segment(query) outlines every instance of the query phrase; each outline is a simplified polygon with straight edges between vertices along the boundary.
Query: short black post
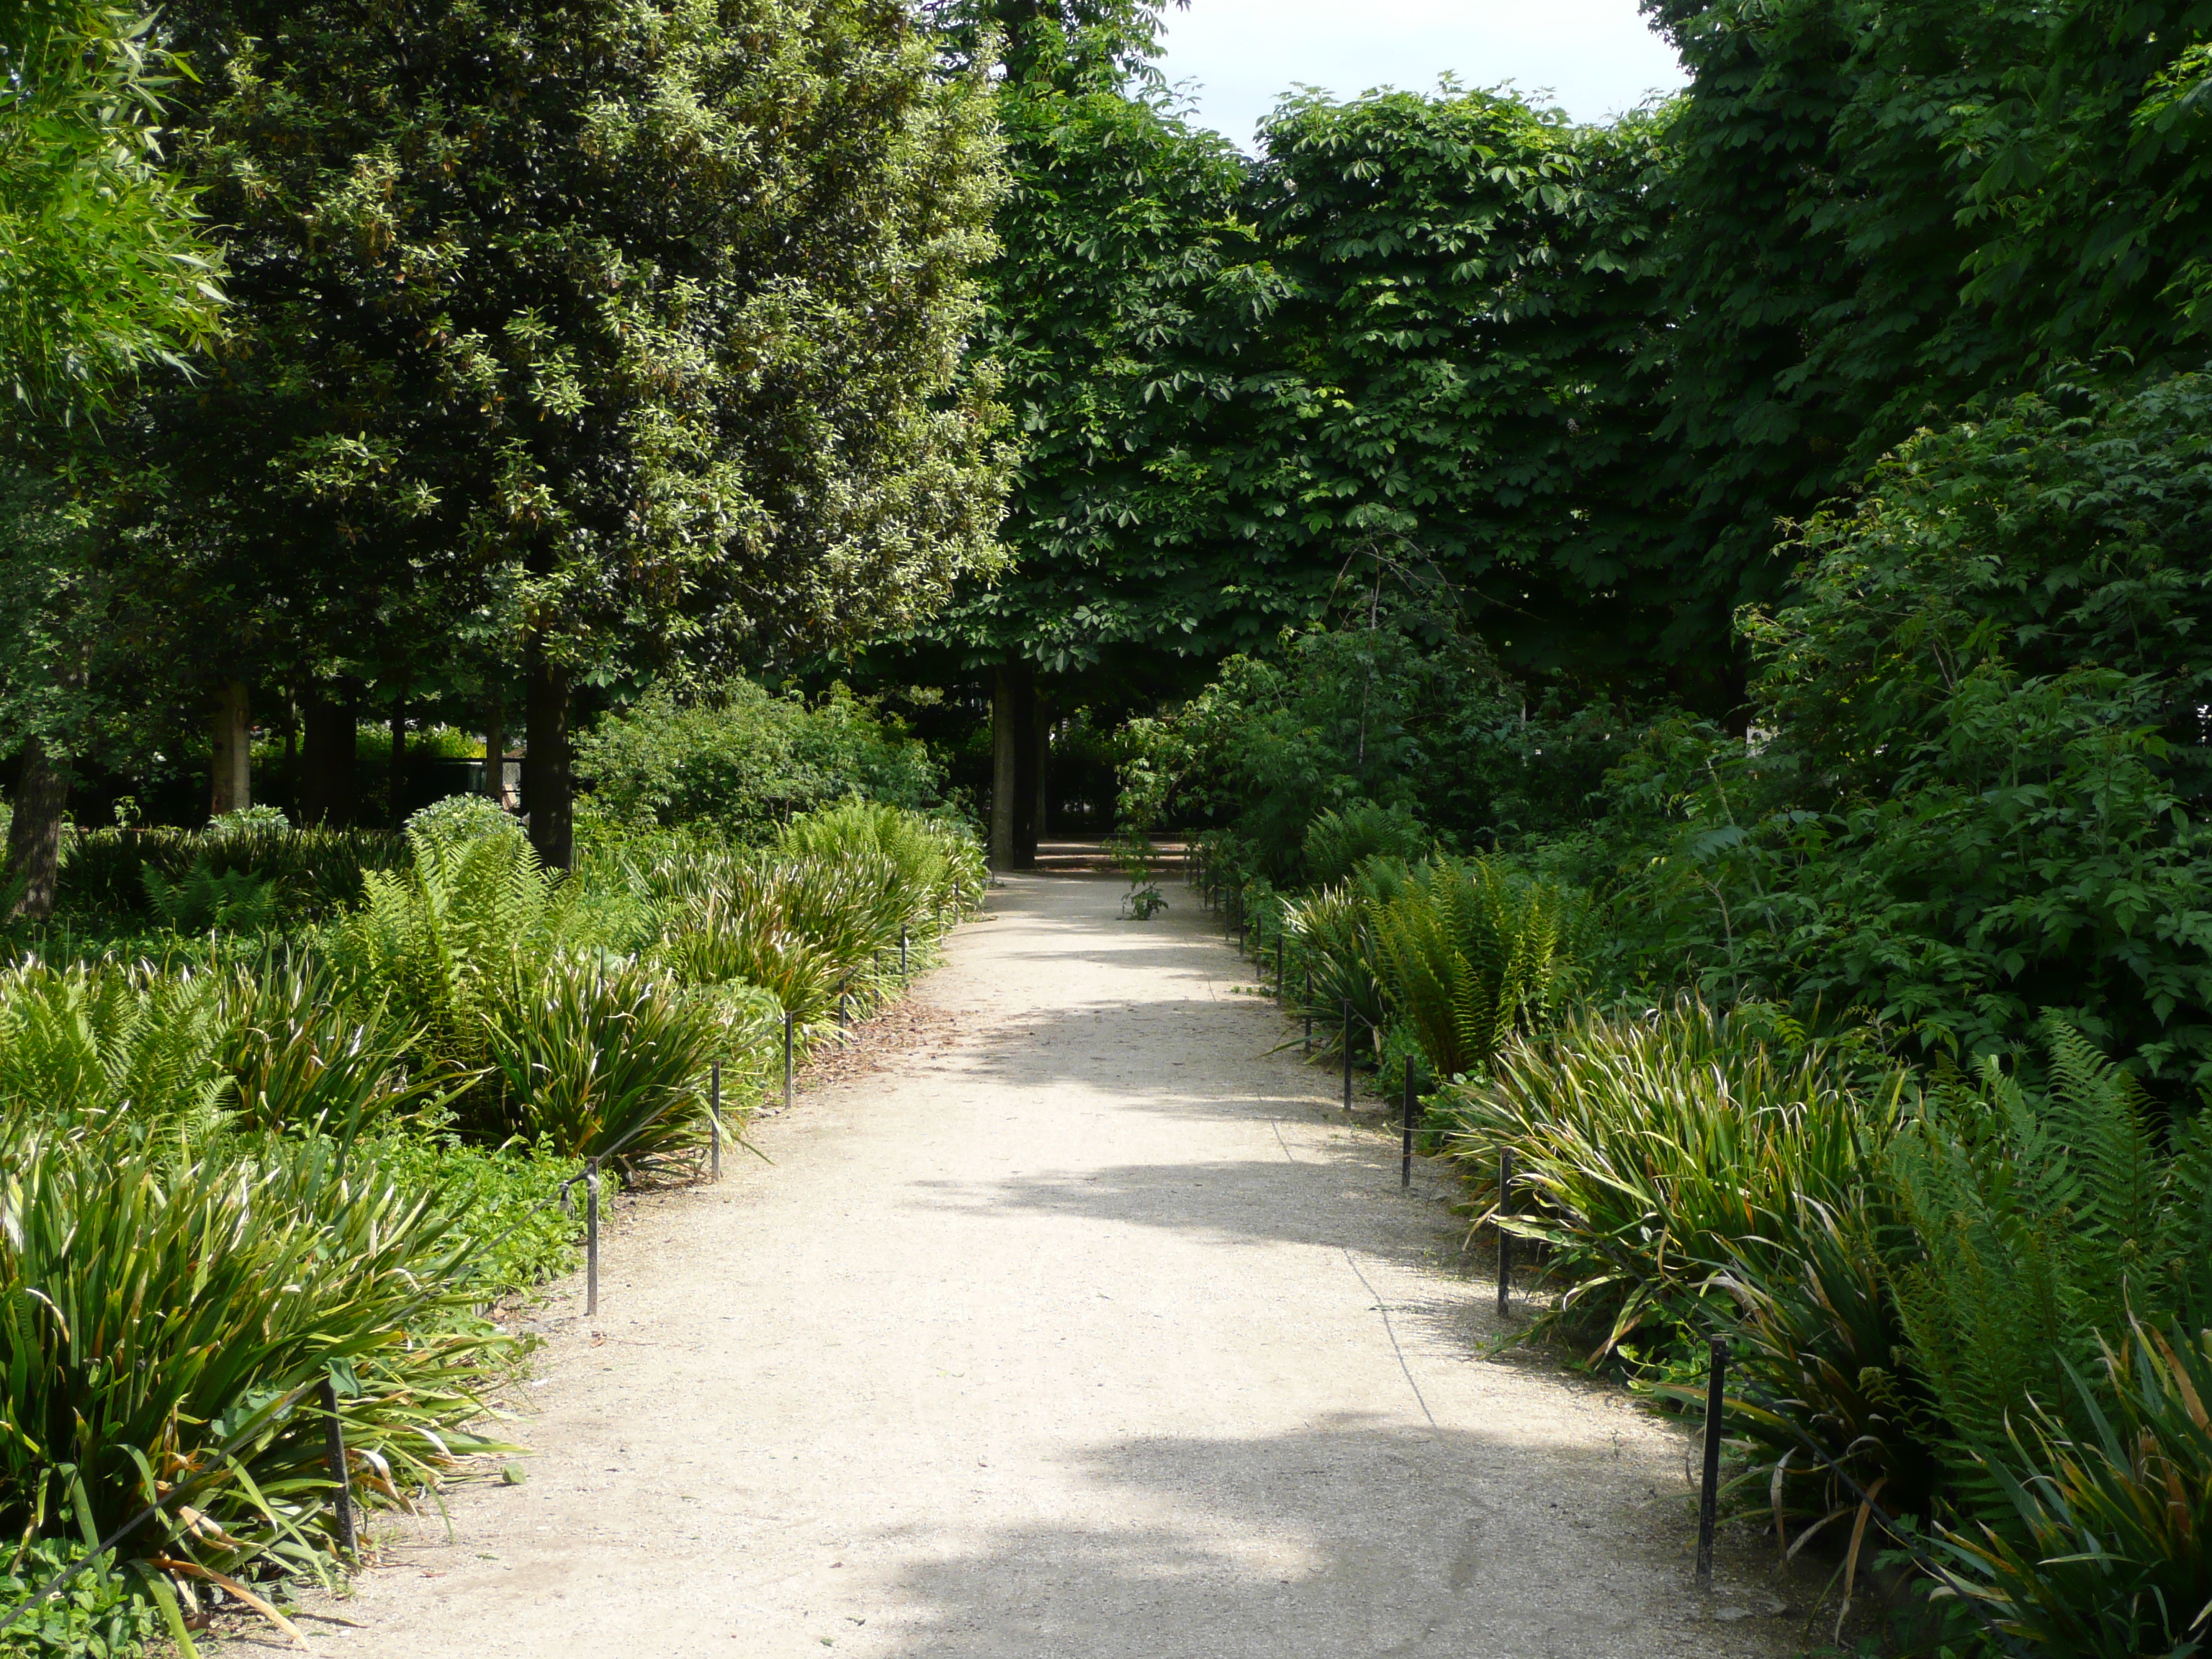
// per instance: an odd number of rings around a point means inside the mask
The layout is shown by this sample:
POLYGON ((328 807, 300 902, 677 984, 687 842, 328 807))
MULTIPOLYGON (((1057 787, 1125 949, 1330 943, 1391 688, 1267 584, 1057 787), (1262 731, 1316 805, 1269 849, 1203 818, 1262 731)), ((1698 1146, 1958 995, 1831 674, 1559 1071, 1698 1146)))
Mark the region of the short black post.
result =
POLYGON ((785 1109, 788 1110, 793 1103, 793 1034, 795 1016, 787 1010, 783 1023, 783 1098, 785 1109))
POLYGON ((1311 1051, 1314 1018, 1313 1012, 1313 970, 1310 964, 1306 971, 1304 1002, 1304 1037, 1302 1052, 1310 1055, 1311 1051))
POLYGON ((1510 1213, 1510 1198, 1513 1171, 1513 1155, 1509 1148, 1501 1150, 1498 1194, 1498 1312, 1502 1319, 1510 1312, 1512 1237, 1504 1224, 1504 1218, 1510 1213))
POLYGON ((1352 1029, 1352 1012, 1349 998, 1342 1000, 1343 1096, 1343 1109, 1348 1112, 1352 1109, 1353 1074, 1352 1029))
POLYGON ((838 995, 837 1020, 841 1044, 848 1039, 849 1017, 848 1007, 849 998, 847 986, 841 984, 838 995))
POLYGON ((1285 937, 1279 933, 1277 941, 1275 988, 1276 994, 1279 1000, 1284 997, 1287 989, 1285 976, 1285 937))
POLYGON ((709 1103, 711 1146, 710 1157, 710 1175, 718 1182, 721 1170, 721 1127, 720 1120, 721 1097, 721 1062, 716 1059, 711 1065, 709 1103))
POLYGON ((348 1559, 358 1559, 357 1539, 350 1492, 349 1472, 334 1380, 326 1371, 319 1389, 325 1416, 326 1453, 333 1486, 332 1508, 340 1550, 348 1559))
POLYGON ((1401 1190, 1409 1188, 1415 1139, 1416 1088, 1415 1060, 1410 1054, 1406 1060, 1403 1109, 1403 1132, 1401 1161, 1401 1190))
POLYGON ((1246 954, 1246 940, 1248 930, 1247 925, 1240 920, 1237 929, 1237 948, 1241 957, 1246 954))
POLYGON ((586 1317, 596 1316, 598 1297, 599 1254, 599 1203, 600 1188, 599 1160, 595 1158, 589 1162, 586 1176, 586 1194, 587 1273, 586 1317))
POLYGON ((1709 1590, 1711 1583, 1724 1412, 1724 1388, 1727 1364, 1727 1340, 1717 1336, 1710 1340, 1710 1365, 1707 1407, 1704 1433, 1703 1467, 1695 1573, 1698 1588, 1709 1590))

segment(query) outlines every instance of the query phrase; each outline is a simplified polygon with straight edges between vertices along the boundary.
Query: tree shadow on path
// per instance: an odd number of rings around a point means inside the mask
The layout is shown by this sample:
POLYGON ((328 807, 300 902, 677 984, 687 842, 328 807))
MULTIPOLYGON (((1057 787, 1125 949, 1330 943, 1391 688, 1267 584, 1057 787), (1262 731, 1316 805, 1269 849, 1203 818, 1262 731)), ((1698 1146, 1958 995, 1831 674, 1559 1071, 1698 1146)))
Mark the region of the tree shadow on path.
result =
POLYGON ((914 1563, 896 1580, 893 1654, 989 1659, 1326 1659, 1373 1655, 1537 1659, 1539 1656, 1767 1655, 1779 1650, 1771 1618, 1716 1627, 1688 1585, 1683 1507, 1613 1454, 1512 1437, 1394 1426, 1372 1415, 1346 1412, 1301 1432, 1243 1437, 1147 1437, 1105 1442, 1073 1472, 1068 1515, 988 1528, 979 1541, 947 1547, 940 1528, 893 1530, 880 1541, 914 1563))

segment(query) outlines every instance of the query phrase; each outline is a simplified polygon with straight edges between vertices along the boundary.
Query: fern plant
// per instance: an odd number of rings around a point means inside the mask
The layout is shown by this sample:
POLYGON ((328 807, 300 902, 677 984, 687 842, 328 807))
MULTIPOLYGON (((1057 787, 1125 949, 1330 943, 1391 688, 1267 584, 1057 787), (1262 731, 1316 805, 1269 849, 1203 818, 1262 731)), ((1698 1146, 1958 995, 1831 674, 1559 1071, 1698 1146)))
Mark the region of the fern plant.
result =
POLYGON ((220 1058, 228 1027, 221 981, 207 973, 167 975, 149 967, 78 963, 58 969, 29 961, 0 975, 0 1104, 98 1124, 129 1119, 137 1131, 190 1141, 200 1140, 222 1124, 233 1086, 220 1058))
POLYGON ((486 1063, 485 1031, 518 978, 542 968, 556 948, 556 878, 543 870, 519 827, 471 827, 475 833, 448 834, 444 821, 414 822, 408 828, 416 858, 411 871, 362 871, 363 903, 342 921, 333 944, 333 958, 360 994, 383 1000, 395 1015, 417 1030, 425 1057, 436 1065, 478 1070, 486 1063))
POLYGON ((1318 885, 1328 885, 1345 880, 1361 865, 1378 857, 1410 864, 1425 855, 1431 840, 1418 821, 1402 808, 1388 809, 1361 802, 1340 810, 1322 811, 1307 829, 1302 847, 1307 874, 1318 885))
POLYGON ((2043 1023, 2051 1072, 2048 1091, 2033 1096, 1990 1060, 1973 1086, 1956 1079, 1933 1091, 1922 1116, 1893 1146, 1889 1169, 1919 1253, 1896 1274, 1899 1309, 1917 1355, 1954 1431, 1957 1472, 1988 1505, 2002 1504, 1985 1472, 2008 1452, 2008 1415, 2033 1398, 2081 1431, 2085 1421, 2069 1413, 2069 1370, 2088 1375, 2100 1358, 2101 1335, 2125 1330, 2130 1319, 2206 1321, 2212 1304, 2212 1117, 2175 1125, 2172 1156, 2159 1148, 2142 1087, 2055 1013, 2043 1023))
POLYGON ((149 903, 158 920, 178 932, 199 933, 213 928, 238 932, 264 932, 275 925, 278 917, 280 894, 276 881, 238 868, 218 874, 204 858, 176 881, 167 880, 150 866, 142 867, 142 879, 149 903))
POLYGON ((1577 979, 1574 947, 1583 908, 1571 894, 1552 884, 1526 881, 1486 860, 1438 862, 1413 871, 1395 896, 1377 908, 1371 924, 1375 956, 1390 1003, 1413 1030, 1433 1071, 1445 1079, 1476 1075, 1516 1032, 1542 1030, 1570 996, 1577 979))

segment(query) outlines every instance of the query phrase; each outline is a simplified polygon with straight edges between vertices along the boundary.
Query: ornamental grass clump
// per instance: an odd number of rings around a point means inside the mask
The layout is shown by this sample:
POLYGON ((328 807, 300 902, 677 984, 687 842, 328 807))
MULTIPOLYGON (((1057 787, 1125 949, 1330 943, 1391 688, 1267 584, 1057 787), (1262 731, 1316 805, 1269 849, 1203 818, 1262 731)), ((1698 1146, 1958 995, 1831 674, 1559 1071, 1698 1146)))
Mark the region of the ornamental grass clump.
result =
POLYGON ((1547 1246, 1551 1275, 1567 1285, 1556 1317, 1607 1353, 1643 1333, 1666 1334, 1693 1317, 1708 1297, 1723 1312, 1715 1276, 1750 1258, 1763 1266, 1789 1257, 1802 1199, 1850 1204, 1897 1130, 1902 1078, 1868 1089, 1853 1088, 1834 1047, 1817 1042, 1770 1042, 1764 1021, 1686 1000, 1642 1018, 1583 1012, 1541 1036, 1516 1036, 1494 1057, 1487 1079, 1447 1096, 1448 1147, 1476 1182, 1493 1187, 1499 1152, 1514 1152, 1516 1175, 1510 1214, 1494 1203, 1478 1219, 1547 1246))
POLYGON ((16 1535, 72 1510, 102 1535, 160 1497, 173 1500, 123 1547, 125 1558, 186 1582, 270 1570, 320 1571, 331 1550, 324 1424, 313 1395, 325 1376, 335 1380, 357 1490, 370 1503, 409 1504, 461 1456, 490 1446, 460 1426, 483 1414, 477 1390, 506 1340, 471 1317, 472 1235, 436 1192, 410 1194, 349 1160, 335 1140, 221 1136, 198 1145, 112 1130, 90 1134, 20 1119, 8 1135, 0 1195, 0 1328, 9 1363, 0 1370, 0 1527, 16 1535))
POLYGON ((710 1063, 720 1053, 727 1031, 712 1001, 692 994, 642 962, 562 958, 514 988, 512 996, 488 1025, 488 1053, 502 1091, 507 1120, 527 1139, 544 1139, 563 1157, 592 1158, 617 1154, 631 1170, 699 1145, 706 1127, 700 1104, 710 1063))
POLYGON ((1951 1590, 1978 1601, 2008 1634, 2045 1652, 2101 1659, 2198 1654, 2212 1643, 2212 1331, 2192 1334, 2178 1325, 2161 1331, 2132 1321, 2118 1346, 2102 1345, 2093 1370, 2067 1367, 2067 1410, 2033 1398, 2022 1401, 2009 1431, 2009 1458, 1989 1465, 2011 1510, 2006 1524, 1959 1524, 1945 1531, 1951 1590))

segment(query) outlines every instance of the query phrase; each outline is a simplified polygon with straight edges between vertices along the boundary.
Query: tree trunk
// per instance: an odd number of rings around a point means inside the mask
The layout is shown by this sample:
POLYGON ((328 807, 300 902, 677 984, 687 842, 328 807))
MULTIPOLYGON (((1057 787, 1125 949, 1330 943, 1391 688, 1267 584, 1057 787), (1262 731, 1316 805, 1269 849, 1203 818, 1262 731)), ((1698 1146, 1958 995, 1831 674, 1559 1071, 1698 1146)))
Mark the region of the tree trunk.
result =
POLYGON ((507 804, 505 787, 506 708, 503 691, 495 688, 487 695, 483 714, 486 758, 483 792, 487 798, 504 807, 507 804))
POLYGON ((349 705, 315 700, 303 710, 303 747, 301 804, 302 823, 341 828, 352 823, 355 805, 357 732, 356 711, 349 705))
POLYGON ((26 740, 8 839, 8 880, 22 883, 10 915, 33 921, 43 921, 51 915, 56 901, 61 832, 71 775, 68 761, 56 759, 38 738, 26 740))
POLYGON ((1035 868, 1038 847, 1036 803, 1039 787, 1037 775, 1037 746, 1038 702, 1034 669, 1024 665, 1019 672, 1014 714, 1014 736, 1016 759, 1013 836, 1015 866, 1023 869, 1035 868))
POLYGON ((533 635, 526 651, 526 739, 524 768, 524 793, 531 839, 544 866, 566 870, 574 860, 574 809, 570 720, 571 684, 568 669, 548 658, 541 641, 533 635))
POLYGON ((241 682, 232 681, 219 688, 213 719, 213 749, 210 817, 218 817, 250 807, 251 732, 248 688, 241 682))
POLYGON ((990 866, 997 872, 1018 868, 1018 832, 1020 761, 1020 707, 1027 671, 1024 665, 1010 662, 998 665, 994 688, 993 708, 994 772, 989 838, 990 866))
POLYGON ((1048 817, 1050 795, 1048 773, 1053 720, 1050 707, 1039 696, 1034 712, 1033 805, 1030 838, 1030 863, 1034 864, 1037 848, 1049 836, 1048 817))
POLYGON ((395 830, 404 823, 408 794, 407 749, 407 730, 404 700, 398 704, 390 718, 390 768, 387 781, 386 816, 395 830))

